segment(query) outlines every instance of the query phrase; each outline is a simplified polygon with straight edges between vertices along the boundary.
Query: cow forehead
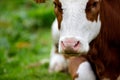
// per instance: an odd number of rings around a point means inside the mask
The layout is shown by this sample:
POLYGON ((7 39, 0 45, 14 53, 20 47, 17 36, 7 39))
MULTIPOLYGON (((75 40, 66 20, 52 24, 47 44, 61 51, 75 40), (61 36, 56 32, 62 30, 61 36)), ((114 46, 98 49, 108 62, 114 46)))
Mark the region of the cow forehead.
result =
POLYGON ((56 0, 58 1, 62 4, 64 5, 65 4, 70 4, 77 3, 81 5, 86 5, 86 3, 90 0, 56 0))

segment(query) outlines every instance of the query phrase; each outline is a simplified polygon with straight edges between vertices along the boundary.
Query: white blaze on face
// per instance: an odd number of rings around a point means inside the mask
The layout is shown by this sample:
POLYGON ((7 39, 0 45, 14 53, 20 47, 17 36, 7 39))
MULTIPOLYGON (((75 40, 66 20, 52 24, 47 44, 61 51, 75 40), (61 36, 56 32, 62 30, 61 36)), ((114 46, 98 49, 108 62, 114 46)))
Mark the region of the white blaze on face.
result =
MULTIPOLYGON (((94 21, 93 22, 87 19, 86 17, 86 13, 85 11, 88 0, 59 0, 62 5, 63 12, 62 17, 61 27, 60 32, 60 38, 59 43, 63 40, 67 38, 74 38, 80 41, 80 47, 79 52, 82 53, 87 53, 89 50, 89 44, 98 34, 100 30, 101 22, 100 24, 99 17, 97 21, 98 22, 94 21)), ((59 46, 59 51, 62 52, 62 49, 60 45, 59 46)))

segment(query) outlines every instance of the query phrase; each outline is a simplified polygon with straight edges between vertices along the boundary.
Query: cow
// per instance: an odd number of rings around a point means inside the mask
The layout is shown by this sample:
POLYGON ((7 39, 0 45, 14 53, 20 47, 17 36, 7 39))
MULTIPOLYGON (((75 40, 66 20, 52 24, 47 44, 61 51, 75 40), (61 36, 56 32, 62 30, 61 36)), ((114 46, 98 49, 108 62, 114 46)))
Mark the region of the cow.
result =
MULTIPOLYGON (((75 56, 81 56, 83 55, 89 63, 92 68, 94 72, 98 78, 97 80, 119 80, 120 70, 120 45, 120 9, 120 1, 118 0, 54 0, 55 9, 55 13, 57 18, 58 24, 59 33, 58 52, 64 55, 75 56)), ((79 73, 81 72, 83 71, 79 71, 79 73)), ((88 66, 87 64, 86 68, 88 66)))
POLYGON ((58 23, 58 27, 60 32, 59 47, 59 52, 63 54, 68 55, 75 56, 86 55, 87 60, 93 65, 90 65, 94 68, 95 68, 96 73, 100 80, 102 80, 105 78, 111 80, 117 80, 117 79, 120 74, 120 30, 120 6, 120 1, 118 0, 66 0, 54 0, 55 8, 55 12, 57 17, 58 23))

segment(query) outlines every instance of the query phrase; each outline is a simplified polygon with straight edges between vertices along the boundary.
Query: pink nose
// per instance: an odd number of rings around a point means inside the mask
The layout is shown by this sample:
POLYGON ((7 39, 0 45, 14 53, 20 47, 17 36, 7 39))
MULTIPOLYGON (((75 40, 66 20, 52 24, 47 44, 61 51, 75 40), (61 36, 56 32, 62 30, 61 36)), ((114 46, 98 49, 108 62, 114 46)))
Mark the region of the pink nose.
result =
POLYGON ((61 41, 61 44, 62 50, 70 53, 71 52, 77 53, 79 51, 80 45, 80 41, 74 38, 66 38, 65 40, 61 41))

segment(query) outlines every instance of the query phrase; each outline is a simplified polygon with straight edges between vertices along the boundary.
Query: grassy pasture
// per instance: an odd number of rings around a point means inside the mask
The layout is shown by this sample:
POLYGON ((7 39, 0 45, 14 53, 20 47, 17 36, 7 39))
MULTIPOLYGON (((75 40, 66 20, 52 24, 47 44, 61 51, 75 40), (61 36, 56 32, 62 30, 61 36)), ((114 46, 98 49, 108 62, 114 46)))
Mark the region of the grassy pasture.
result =
POLYGON ((50 55, 51 43, 52 43, 51 38, 51 33, 50 28, 51 30, 51 24, 55 18, 53 9, 53 5, 51 1, 46 2, 48 3, 42 4, 37 4, 33 1, 35 0, 5 0, 7 1, 1 0, 0 5, 0 80, 70 80, 70 78, 69 74, 61 73, 54 73, 50 74, 48 73, 48 69, 49 63, 48 63, 50 55), (44 64, 40 63, 47 59, 47 63, 44 64))

